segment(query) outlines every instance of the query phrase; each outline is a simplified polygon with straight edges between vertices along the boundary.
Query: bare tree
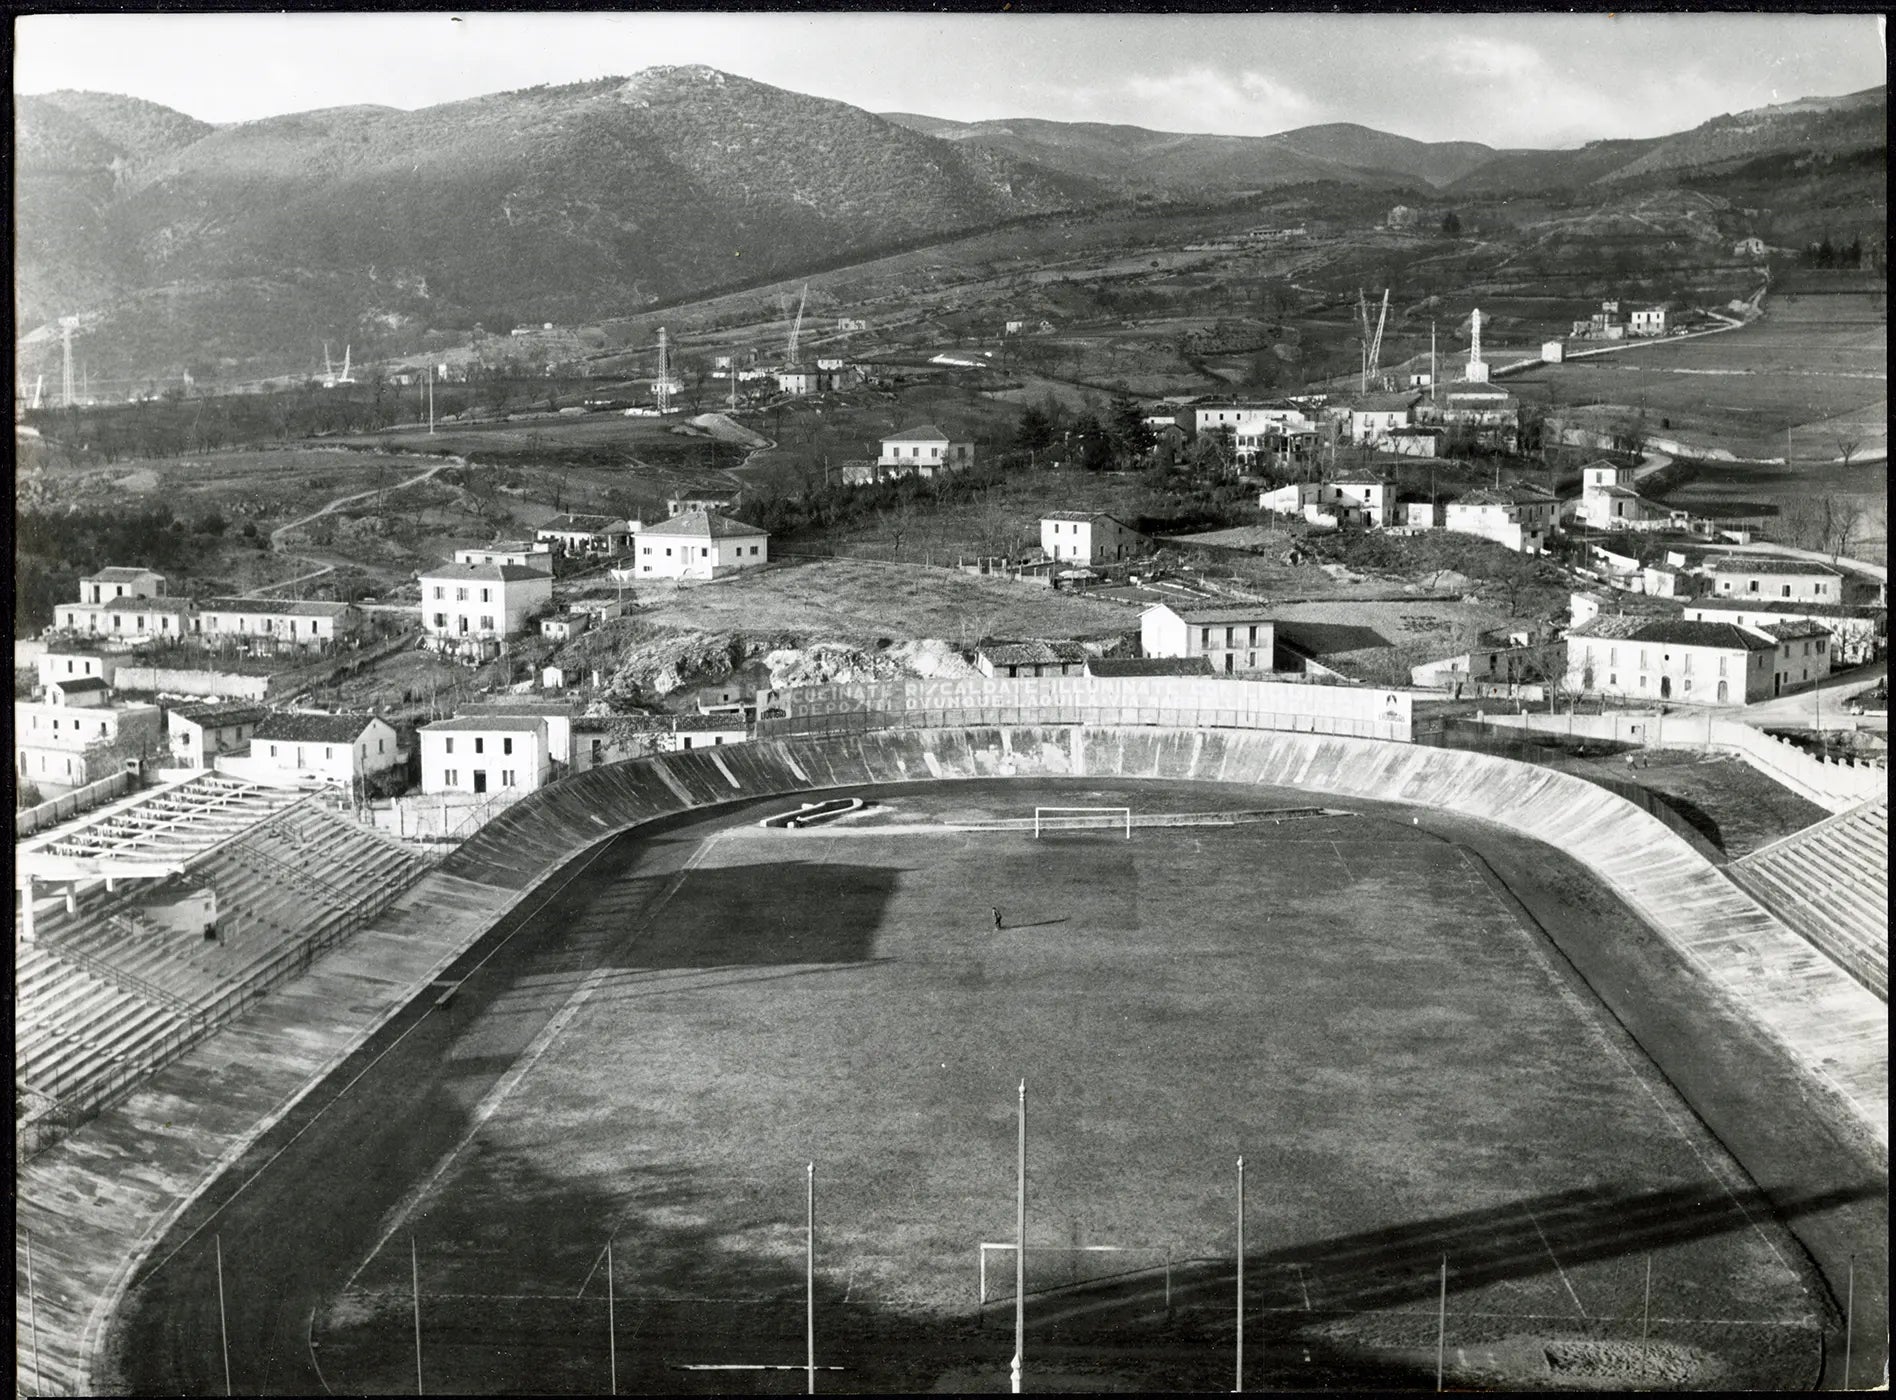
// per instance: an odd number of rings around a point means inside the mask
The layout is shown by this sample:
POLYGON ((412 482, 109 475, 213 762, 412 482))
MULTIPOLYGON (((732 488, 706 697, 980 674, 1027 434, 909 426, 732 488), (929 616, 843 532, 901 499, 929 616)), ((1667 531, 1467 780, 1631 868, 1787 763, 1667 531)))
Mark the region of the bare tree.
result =
POLYGON ((1864 518, 1865 510, 1863 502, 1855 497, 1830 494, 1822 498, 1825 541, 1824 547, 1831 553, 1833 563, 1846 554, 1864 518))
POLYGON ((1838 433, 1833 439, 1843 464, 1847 467, 1863 445, 1860 437, 1848 434, 1838 433))

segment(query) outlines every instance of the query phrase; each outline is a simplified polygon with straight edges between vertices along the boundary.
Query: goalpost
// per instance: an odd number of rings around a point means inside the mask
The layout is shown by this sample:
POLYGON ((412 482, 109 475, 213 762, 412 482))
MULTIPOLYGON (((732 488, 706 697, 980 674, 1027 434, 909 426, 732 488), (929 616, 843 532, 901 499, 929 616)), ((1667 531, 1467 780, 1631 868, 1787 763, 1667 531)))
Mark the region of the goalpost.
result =
POLYGON ((1128 807, 1086 807, 1036 806, 1034 821, 1034 835, 1037 840, 1047 830, 1113 829, 1123 826, 1126 839, 1130 840, 1132 832, 1132 809, 1128 807))

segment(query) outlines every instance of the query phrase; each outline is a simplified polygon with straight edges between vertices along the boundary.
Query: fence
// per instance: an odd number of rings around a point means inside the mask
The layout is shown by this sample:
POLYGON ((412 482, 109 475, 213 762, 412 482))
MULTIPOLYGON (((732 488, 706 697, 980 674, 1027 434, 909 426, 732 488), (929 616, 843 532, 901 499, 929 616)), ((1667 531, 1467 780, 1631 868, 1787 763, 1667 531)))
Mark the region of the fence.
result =
POLYGON ((52 826, 73 816, 101 805, 127 793, 138 783, 135 775, 126 769, 29 808, 17 810, 15 820, 16 840, 52 826))
POLYGON ((904 680, 795 687, 782 692, 784 713, 758 718, 758 738, 845 736, 901 728, 962 728, 998 725, 1070 725, 1256 728, 1402 741, 1411 738, 1411 698, 1404 691, 1225 679, 1043 677, 1030 679, 904 680))
POLYGON ((524 789, 503 789, 489 794, 449 794, 403 797, 365 803, 358 813, 361 820, 404 841, 454 844, 464 838, 528 792, 524 789))
POLYGON ((1539 714, 1479 716, 1483 724, 1654 748, 1703 748, 1736 753, 1755 768, 1813 802, 1836 813, 1887 791, 1887 767, 1880 761, 1819 758, 1751 726, 1707 713, 1699 715, 1617 711, 1599 715, 1539 714))

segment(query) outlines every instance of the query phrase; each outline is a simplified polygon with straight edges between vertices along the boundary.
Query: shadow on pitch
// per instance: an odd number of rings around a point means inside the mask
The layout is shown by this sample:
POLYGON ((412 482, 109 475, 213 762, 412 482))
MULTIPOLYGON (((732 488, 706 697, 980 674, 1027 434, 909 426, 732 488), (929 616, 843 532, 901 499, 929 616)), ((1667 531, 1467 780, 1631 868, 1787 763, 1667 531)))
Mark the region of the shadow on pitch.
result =
POLYGON ((1029 922, 1011 922, 1004 919, 998 931, 1008 932, 1064 925, 1071 921, 1069 917, 1061 917, 1029 922))

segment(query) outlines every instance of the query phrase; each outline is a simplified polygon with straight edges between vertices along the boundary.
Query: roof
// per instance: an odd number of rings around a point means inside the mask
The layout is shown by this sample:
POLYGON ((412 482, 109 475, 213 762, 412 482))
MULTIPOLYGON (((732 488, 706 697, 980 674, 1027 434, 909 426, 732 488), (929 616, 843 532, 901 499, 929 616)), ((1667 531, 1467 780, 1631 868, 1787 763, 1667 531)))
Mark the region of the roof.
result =
POLYGON ((1631 634, 1629 640, 1674 645, 1707 647, 1731 650, 1756 651, 1773 649, 1776 643, 1754 631, 1734 624, 1686 621, 1681 619, 1661 620, 1648 620, 1631 634))
POLYGON ((1591 486, 1585 489, 1587 494, 1602 494, 1614 497, 1622 497, 1636 499, 1640 499, 1640 494, 1635 489, 1615 484, 1601 484, 1591 486))
POLYGON ((193 602, 186 598, 152 597, 131 597, 127 596, 108 600, 96 605, 81 604, 80 606, 96 606, 107 612, 186 613, 193 610, 193 602))
POLYGON ((551 582, 551 576, 542 570, 522 565, 484 565, 453 563, 444 563, 420 572, 419 577, 424 580, 439 579, 499 582, 512 582, 536 580, 551 582))
POLYGON ((1202 656, 1173 658, 1093 658, 1087 662, 1087 674, 1099 678, 1174 677, 1210 675, 1215 674, 1208 659, 1202 656))
POLYGON ((1461 496, 1449 504, 1488 505, 1545 505, 1557 503, 1557 497, 1543 489, 1524 484, 1514 484, 1497 488, 1482 487, 1461 496))
POLYGON ((1584 623, 1571 627, 1568 632, 1569 637, 1596 638, 1610 640, 1631 638, 1634 634, 1653 620, 1648 616, 1637 614, 1600 614, 1584 623))
POLYGON ((764 537, 770 532, 713 512, 695 510, 685 512, 653 525, 644 528, 643 536, 703 538, 764 537))
POLYGON ((1750 573, 1774 575, 1809 575, 1831 577, 1843 577, 1842 571, 1820 562, 1767 555, 1723 555, 1708 560, 1708 567, 1714 573, 1750 573))
POLYGON ((1826 636, 1830 635, 1830 629, 1812 620, 1796 620, 1780 623, 1762 624, 1759 629, 1781 640, 1785 641, 1826 636))
POLYGON ((299 742, 352 743, 372 724, 379 721, 376 716, 359 714, 332 715, 297 712, 273 711, 260 721, 253 735, 253 739, 299 742))
POLYGON ((991 641, 982 643, 977 651, 992 663, 1002 665, 1051 664, 1068 664, 1085 662, 1090 654, 1077 643, 1070 641, 1025 640, 1021 641, 991 641))
POLYGON ((148 577, 164 577, 153 570, 143 567, 107 566, 94 573, 82 576, 84 581, 123 582, 136 582, 148 577))
POLYGON ((212 702, 167 707, 169 715, 187 722, 212 727, 257 722, 272 712, 262 706, 221 704, 212 702))
POLYGON ((1167 608, 1189 624, 1247 623, 1268 621, 1265 615, 1266 603, 1261 602, 1240 606, 1196 606, 1176 607, 1168 603, 1154 605, 1167 608))
POLYGON ((563 514, 548 521, 538 528, 538 533, 604 533, 611 525, 627 523, 608 515, 582 514, 563 514))
POLYGON ((264 614, 327 617, 339 617, 353 606, 342 602, 322 600, 292 600, 241 598, 212 598, 199 603, 199 610, 209 612, 238 612, 264 614))
POLYGON ((1754 599, 1728 597, 1724 598, 1709 597, 1694 600, 1689 604, 1690 608, 1744 613, 1749 612, 1766 612, 1800 616, 1886 620, 1886 610, 1872 605, 1853 605, 1758 598, 1754 599))
POLYGON ((1369 394, 1358 397, 1348 405, 1351 412, 1380 412, 1412 408, 1417 398, 1414 391, 1400 393, 1369 394))
POLYGON ((1108 513, 1096 511, 1091 512, 1079 511, 1048 511, 1040 517, 1044 521, 1076 522, 1087 523, 1099 520, 1108 520, 1125 528, 1129 528, 1108 513))
POLYGON ((542 717, 499 714, 485 715, 460 714, 452 718, 435 721, 419 728, 421 732, 542 732, 547 721, 542 717))
POLYGON ((1434 426, 1401 426, 1388 429, 1388 436, 1394 437, 1399 436, 1413 437, 1434 436, 1446 436, 1446 429, 1434 426))
POLYGON ((48 683, 48 689, 55 688, 67 694, 97 691, 104 692, 110 689, 108 684, 102 677, 76 677, 62 680, 56 679, 48 683))
POLYGON ((950 436, 934 424, 925 424, 883 437, 880 442, 894 442, 911 441, 915 442, 948 441, 950 436))

